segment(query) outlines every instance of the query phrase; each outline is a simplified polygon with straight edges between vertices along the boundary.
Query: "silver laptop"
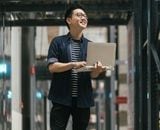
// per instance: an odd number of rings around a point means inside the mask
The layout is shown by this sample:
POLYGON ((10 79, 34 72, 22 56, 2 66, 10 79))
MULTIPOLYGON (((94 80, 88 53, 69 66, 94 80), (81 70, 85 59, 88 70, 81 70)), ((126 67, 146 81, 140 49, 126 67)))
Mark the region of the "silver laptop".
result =
POLYGON ((116 43, 102 43, 90 42, 88 43, 87 54, 87 60, 86 58, 87 65, 81 68, 77 69, 76 69, 73 71, 80 72, 91 71, 94 67, 93 65, 98 61, 100 61, 102 64, 104 69, 105 68, 107 70, 114 70, 115 62, 116 47, 116 43))

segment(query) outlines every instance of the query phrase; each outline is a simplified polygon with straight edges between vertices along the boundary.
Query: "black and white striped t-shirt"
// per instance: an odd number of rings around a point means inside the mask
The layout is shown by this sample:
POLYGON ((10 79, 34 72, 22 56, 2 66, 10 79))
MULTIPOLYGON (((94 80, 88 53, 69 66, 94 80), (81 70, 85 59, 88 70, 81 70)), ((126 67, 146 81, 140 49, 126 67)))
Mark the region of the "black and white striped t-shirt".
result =
MULTIPOLYGON (((79 61, 79 60, 80 56, 79 58, 80 47, 80 43, 76 41, 73 41, 71 44, 71 60, 72 62, 76 62, 79 61)), ((78 73, 74 71, 73 70, 71 74, 72 88, 72 97, 77 97, 78 95, 78 73)))

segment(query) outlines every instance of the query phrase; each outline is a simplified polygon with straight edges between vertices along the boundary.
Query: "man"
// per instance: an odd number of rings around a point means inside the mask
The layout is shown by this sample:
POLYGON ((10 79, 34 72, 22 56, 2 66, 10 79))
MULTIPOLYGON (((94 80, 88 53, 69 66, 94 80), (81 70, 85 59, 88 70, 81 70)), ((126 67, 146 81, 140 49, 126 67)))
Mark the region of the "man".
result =
POLYGON ((51 130, 65 130, 66 128, 69 117, 72 115, 73 125, 73 130, 86 130, 89 121, 90 115, 90 107, 94 105, 94 102, 92 93, 91 78, 95 78, 99 76, 99 74, 103 71, 101 62, 95 63, 95 68, 90 72, 84 72, 78 73, 72 70, 77 69, 86 65, 87 44, 90 41, 83 36, 83 30, 86 29, 88 23, 88 19, 85 11, 83 7, 79 5, 71 5, 67 10, 65 14, 65 21, 69 31, 68 35, 59 36, 54 38, 51 43, 48 52, 48 67, 49 71, 53 74, 50 91, 49 92, 49 98, 52 102, 53 106, 51 110, 50 120, 51 130))

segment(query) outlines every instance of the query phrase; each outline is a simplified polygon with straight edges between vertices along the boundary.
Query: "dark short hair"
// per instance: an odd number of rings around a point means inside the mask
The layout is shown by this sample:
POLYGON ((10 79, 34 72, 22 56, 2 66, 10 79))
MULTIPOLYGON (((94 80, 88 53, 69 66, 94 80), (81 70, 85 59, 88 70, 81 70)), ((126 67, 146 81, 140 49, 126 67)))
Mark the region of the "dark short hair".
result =
POLYGON ((65 13, 65 19, 64 19, 67 26, 69 29, 69 26, 67 22, 66 21, 66 20, 69 16, 70 18, 72 14, 75 9, 81 9, 85 12, 86 12, 84 8, 81 4, 76 4, 78 3, 74 4, 76 3, 72 4, 70 4, 65 13))

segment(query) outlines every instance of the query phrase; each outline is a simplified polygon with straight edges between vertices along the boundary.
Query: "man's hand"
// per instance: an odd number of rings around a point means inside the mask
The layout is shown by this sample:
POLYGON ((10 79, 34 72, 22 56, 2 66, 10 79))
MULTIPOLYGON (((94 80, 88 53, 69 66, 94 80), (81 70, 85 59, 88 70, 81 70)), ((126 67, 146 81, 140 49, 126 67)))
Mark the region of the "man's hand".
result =
POLYGON ((85 66, 86 64, 86 62, 85 61, 81 61, 79 62, 72 62, 73 66, 74 69, 78 69, 85 66))
POLYGON ((91 77, 94 78, 98 77, 99 75, 100 74, 105 71, 105 67, 104 69, 103 66, 101 62, 99 61, 97 61, 94 65, 94 67, 91 72, 91 77))

